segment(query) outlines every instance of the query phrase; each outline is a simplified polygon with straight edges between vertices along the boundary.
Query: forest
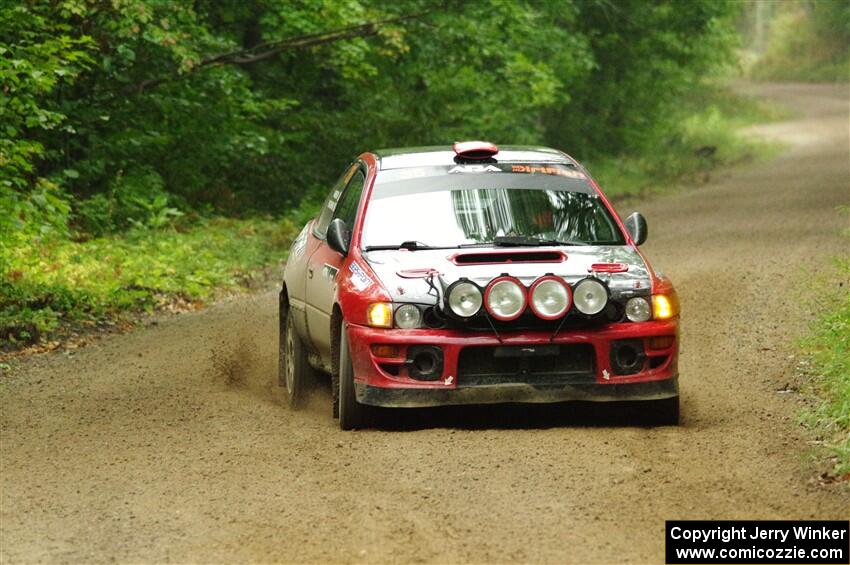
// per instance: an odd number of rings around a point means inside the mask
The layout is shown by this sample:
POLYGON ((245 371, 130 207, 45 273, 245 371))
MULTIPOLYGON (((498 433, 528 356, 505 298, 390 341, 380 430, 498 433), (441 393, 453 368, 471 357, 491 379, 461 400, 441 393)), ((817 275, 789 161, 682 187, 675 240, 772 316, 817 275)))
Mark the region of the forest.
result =
MULTIPOLYGON (((289 241, 346 163, 360 152, 378 147, 447 144, 460 139, 483 139, 506 144, 543 144, 560 148, 587 162, 612 194, 639 192, 739 157, 741 144, 730 132, 730 123, 767 110, 731 96, 716 80, 736 66, 743 22, 756 20, 752 7, 738 2, 656 0, 465 1, 459 0, 194 0, 3 0, 0 12, 0 330, 0 349, 9 350, 46 341, 67 328, 115 324, 122 314, 167 307, 190 308, 225 290, 260 284, 264 267, 283 261, 289 241)), ((804 3, 821 27, 811 33, 845 47, 850 34, 848 4, 828 1, 804 3)), ((824 56, 841 61, 847 50, 824 56)), ((788 55, 773 47, 773 60, 788 55)))

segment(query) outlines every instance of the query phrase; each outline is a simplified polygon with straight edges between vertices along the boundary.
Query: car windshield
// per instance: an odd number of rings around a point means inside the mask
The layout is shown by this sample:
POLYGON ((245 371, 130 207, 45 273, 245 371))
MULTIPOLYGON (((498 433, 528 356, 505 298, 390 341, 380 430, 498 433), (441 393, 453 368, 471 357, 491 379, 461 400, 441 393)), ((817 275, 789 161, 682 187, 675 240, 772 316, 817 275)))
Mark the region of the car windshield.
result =
POLYGON ((622 234, 607 209, 582 173, 569 166, 557 164, 477 164, 440 167, 422 167, 381 171, 378 175, 366 216, 361 243, 364 249, 392 248, 401 246, 411 249, 433 247, 453 247, 482 245, 621 245, 625 243, 622 234))

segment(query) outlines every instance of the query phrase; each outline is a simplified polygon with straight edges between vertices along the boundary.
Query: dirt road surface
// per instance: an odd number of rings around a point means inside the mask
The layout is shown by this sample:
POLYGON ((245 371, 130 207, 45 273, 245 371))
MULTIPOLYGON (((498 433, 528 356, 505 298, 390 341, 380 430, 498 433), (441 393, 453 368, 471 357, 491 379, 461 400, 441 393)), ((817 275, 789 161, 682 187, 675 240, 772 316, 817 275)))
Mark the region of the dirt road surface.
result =
POLYGON ((57 353, 32 357, 0 379, 2 480, 0 556, 1 562, 220 562, 224 561, 375 562, 663 562, 664 519, 849 518, 850 494, 846 484, 819 486, 805 457, 807 438, 795 419, 800 396, 777 392, 796 382, 795 338, 805 329, 804 280, 827 265, 830 257, 847 252, 838 234, 847 224, 835 207, 849 204, 848 86, 762 85, 749 90, 792 107, 798 117, 757 129, 760 134, 788 143, 791 149, 772 162, 726 173, 707 186, 639 203, 650 224, 649 256, 677 283, 684 313, 680 370, 684 413, 682 426, 647 429, 622 423, 621 407, 492 408, 405 412, 381 430, 342 433, 330 416, 328 387, 317 389, 306 411, 289 412, 276 385, 276 297, 272 294, 237 300, 106 340, 72 354, 57 353))

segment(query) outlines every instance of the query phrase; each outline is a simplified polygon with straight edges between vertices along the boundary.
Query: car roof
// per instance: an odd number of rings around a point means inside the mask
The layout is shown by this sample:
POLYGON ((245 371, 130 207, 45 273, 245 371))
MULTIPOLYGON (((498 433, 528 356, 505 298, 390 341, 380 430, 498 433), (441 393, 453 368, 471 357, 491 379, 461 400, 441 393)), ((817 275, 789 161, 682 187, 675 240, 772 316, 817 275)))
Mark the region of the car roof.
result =
MULTIPOLYGON (((451 146, 429 146, 421 147, 381 149, 371 152, 376 156, 378 163, 378 169, 382 170, 415 167, 450 165, 456 163, 455 159, 456 155, 451 146)), ((556 163, 577 166, 575 161, 562 152, 552 148, 536 146, 505 146, 500 148, 494 159, 499 162, 556 163)))

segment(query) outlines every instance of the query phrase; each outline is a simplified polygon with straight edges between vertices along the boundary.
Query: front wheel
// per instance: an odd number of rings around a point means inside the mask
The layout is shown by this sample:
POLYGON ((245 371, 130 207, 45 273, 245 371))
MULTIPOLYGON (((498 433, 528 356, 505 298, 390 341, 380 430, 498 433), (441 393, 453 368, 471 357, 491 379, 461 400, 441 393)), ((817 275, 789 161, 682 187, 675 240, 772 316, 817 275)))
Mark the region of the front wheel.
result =
POLYGON ((279 364, 279 385, 286 387, 288 405, 293 409, 298 409, 303 406, 307 391, 308 391, 312 374, 312 369, 309 365, 305 348, 295 329, 292 315, 287 315, 280 323, 279 364))
POLYGON ((339 368, 339 392, 338 396, 339 408, 339 425, 342 430, 349 430, 365 427, 367 423, 368 407, 357 402, 354 388, 353 371, 348 340, 345 329, 345 323, 341 324, 339 368))

